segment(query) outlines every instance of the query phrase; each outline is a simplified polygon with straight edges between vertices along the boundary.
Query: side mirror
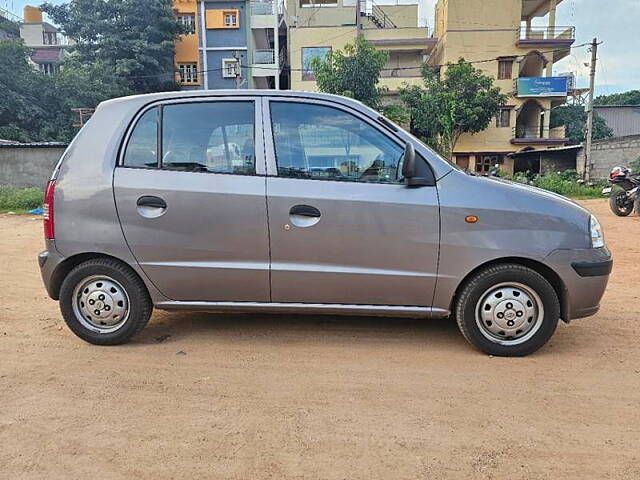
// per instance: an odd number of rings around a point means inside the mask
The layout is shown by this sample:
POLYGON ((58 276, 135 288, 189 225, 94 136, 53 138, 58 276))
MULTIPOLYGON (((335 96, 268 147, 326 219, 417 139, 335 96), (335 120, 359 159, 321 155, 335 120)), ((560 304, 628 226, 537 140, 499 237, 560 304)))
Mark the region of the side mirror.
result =
MULTIPOLYGON (((415 187, 433 185, 431 178, 420 176, 422 168, 419 168, 416 158, 415 148, 411 142, 407 142, 405 147, 402 174, 406 182, 407 186, 415 187)), ((423 168, 428 168, 425 164, 423 168)))

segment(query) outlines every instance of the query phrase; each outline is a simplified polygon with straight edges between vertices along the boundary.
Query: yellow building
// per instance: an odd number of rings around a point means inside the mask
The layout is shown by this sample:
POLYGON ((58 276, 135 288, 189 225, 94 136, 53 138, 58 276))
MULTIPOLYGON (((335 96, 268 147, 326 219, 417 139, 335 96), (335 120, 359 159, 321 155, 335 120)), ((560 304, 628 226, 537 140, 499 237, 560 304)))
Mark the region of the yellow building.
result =
POLYGON ((513 161, 507 154, 532 148, 537 149, 564 145, 567 141, 563 127, 553 129, 549 127, 551 109, 566 102, 567 92, 567 77, 553 77, 553 65, 569 54, 575 35, 574 27, 556 26, 556 9, 562 0, 439 0, 436 6, 434 35, 438 40, 428 64, 441 65, 463 58, 485 73, 496 78, 496 85, 511 96, 495 120, 486 130, 476 134, 463 134, 454 150, 454 160, 458 165, 480 173, 487 173, 492 165, 498 164, 509 173, 513 173, 513 161))
POLYGON ((288 50, 291 71, 290 78, 290 88, 294 90, 317 91, 317 86, 310 68, 311 60, 316 57, 322 58, 330 50, 342 49, 348 43, 353 43, 358 31, 377 48, 389 52, 389 59, 382 73, 381 85, 389 88, 389 94, 394 94, 403 83, 416 84, 421 85, 420 67, 427 59, 436 43, 435 39, 430 37, 426 27, 418 27, 418 2, 388 5, 377 4, 372 1, 362 0, 358 18, 356 0, 287 0, 288 50))

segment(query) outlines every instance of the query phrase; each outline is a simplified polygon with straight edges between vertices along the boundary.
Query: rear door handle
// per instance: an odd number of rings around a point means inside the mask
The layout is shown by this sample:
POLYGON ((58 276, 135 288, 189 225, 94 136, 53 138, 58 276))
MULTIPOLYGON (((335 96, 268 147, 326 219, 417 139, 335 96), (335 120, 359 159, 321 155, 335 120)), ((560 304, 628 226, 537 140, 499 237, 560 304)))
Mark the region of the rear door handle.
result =
POLYGON ((155 196, 143 196, 137 199, 137 207, 149 207, 165 209, 167 208, 167 204, 162 198, 155 196))
POLYGON ((321 217, 321 212, 315 207, 307 205, 294 205, 290 210, 290 215, 294 215, 308 217, 321 217))

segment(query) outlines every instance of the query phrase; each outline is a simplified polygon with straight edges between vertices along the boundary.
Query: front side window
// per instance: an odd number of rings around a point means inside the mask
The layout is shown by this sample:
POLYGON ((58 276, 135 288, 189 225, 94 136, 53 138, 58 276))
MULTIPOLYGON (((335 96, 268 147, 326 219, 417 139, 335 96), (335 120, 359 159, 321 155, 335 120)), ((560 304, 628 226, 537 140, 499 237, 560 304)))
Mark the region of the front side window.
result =
POLYGON ((123 164, 128 167, 147 168, 156 168, 158 163, 157 152, 158 122, 158 108, 154 107, 144 113, 137 122, 127 144, 123 164))
POLYGON ((331 50, 331 47, 302 47, 302 80, 315 80, 315 76, 313 73, 311 66, 312 61, 315 57, 323 61, 331 50))
POLYGON ((254 135, 254 102, 221 102, 199 102, 167 105, 163 106, 162 125, 162 169, 196 172, 229 173, 238 174, 255 174, 254 135))
POLYGON ((402 183, 401 168, 403 148, 371 125, 355 116, 338 109, 325 106, 291 102, 271 102, 271 116, 278 175, 286 177, 376 183, 402 183))

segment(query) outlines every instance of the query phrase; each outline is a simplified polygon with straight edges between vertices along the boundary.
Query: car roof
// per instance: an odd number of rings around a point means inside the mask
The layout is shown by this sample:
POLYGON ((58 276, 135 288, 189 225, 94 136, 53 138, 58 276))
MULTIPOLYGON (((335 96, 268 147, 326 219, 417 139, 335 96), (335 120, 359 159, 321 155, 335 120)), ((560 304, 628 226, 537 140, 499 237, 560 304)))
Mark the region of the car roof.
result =
POLYGON ((121 97, 101 102, 105 105, 110 105, 126 103, 143 104, 165 100, 171 100, 187 98, 214 97, 231 97, 248 96, 252 97, 261 96, 275 97, 298 98, 317 100, 324 100, 351 106, 370 116, 375 112, 359 101, 343 96, 325 93, 288 90, 258 89, 225 89, 223 90, 188 90, 154 93, 121 97))

